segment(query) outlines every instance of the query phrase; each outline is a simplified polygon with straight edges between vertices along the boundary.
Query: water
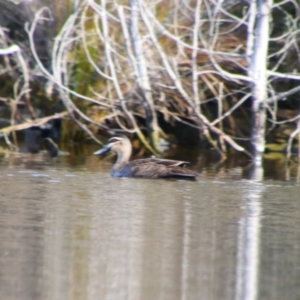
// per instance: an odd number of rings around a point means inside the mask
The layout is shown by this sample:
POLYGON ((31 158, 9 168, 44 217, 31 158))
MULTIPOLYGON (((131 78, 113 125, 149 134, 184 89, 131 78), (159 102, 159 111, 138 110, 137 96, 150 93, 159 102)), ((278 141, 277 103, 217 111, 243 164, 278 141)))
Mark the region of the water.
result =
POLYGON ((295 171, 287 177, 286 172, 280 172, 279 178, 271 178, 272 171, 265 171, 267 175, 263 181, 249 179, 249 167, 224 168, 214 165, 207 168, 193 164, 203 174, 196 182, 115 178, 109 177, 110 161, 101 161, 89 155, 77 156, 61 157, 58 162, 42 162, 24 163, 2 160, 0 167, 0 299, 56 300, 75 299, 135 299, 139 300, 168 299, 242 300, 247 299, 300 299, 300 188, 295 171))

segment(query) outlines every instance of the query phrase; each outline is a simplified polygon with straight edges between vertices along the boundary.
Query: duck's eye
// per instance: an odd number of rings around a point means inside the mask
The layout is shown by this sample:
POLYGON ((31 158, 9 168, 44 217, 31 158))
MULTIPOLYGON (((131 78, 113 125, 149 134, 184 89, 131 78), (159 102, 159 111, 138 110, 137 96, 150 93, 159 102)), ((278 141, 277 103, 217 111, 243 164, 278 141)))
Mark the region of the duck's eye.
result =
POLYGON ((108 142, 110 143, 114 143, 120 141, 120 139, 113 137, 111 138, 110 138, 108 142))

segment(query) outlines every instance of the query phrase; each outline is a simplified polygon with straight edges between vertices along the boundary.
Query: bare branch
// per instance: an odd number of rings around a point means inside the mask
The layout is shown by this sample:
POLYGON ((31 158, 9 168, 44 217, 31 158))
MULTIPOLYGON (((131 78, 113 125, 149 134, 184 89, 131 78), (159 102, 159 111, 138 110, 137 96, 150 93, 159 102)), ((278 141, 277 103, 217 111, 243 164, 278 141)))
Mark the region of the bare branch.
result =
POLYGON ((62 112, 60 113, 54 114, 54 115, 36 119, 34 120, 30 120, 24 123, 10 126, 0 129, 0 134, 5 135, 6 135, 14 131, 22 130, 30 128, 36 126, 40 126, 54 119, 60 119, 68 115, 68 112, 62 112))
POLYGON ((300 76, 296 75, 288 74, 284 74, 276 72, 271 71, 267 71, 267 73, 269 76, 273 76, 279 78, 287 79, 300 80, 300 76))
POLYGON ((275 96, 272 97, 267 99, 266 102, 266 103, 271 104, 278 101, 283 99, 298 92, 300 92, 300 86, 296 87, 286 92, 280 93, 279 95, 275 96))

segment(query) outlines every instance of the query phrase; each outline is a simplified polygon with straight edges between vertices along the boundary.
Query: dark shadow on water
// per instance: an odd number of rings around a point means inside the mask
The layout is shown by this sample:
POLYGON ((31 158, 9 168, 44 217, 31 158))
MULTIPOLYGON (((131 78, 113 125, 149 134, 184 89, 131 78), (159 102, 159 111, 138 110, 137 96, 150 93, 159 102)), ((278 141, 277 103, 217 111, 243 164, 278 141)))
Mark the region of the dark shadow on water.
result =
MULTIPOLYGON (((216 150, 200 150, 195 147, 189 148, 179 147, 168 150, 163 153, 164 158, 181 160, 190 162, 188 167, 201 174, 202 177, 232 179, 248 179, 259 178, 252 173, 258 170, 254 168, 250 159, 242 153, 234 152, 229 152, 226 159, 224 161, 216 150)), ((98 150, 99 146, 92 144, 86 144, 82 143, 76 144, 64 144, 60 145, 60 149, 64 152, 70 154, 53 160, 47 158, 39 159, 43 156, 39 154, 22 154, 20 159, 19 155, 9 154, 7 147, 3 142, 0 145, 0 162, 18 165, 24 165, 37 168, 44 164, 59 164, 66 165, 70 167, 88 167, 87 162, 94 151, 98 150)), ((269 155, 265 156, 260 176, 262 180, 267 180, 300 181, 300 165, 297 157, 293 157, 288 164, 284 153, 272 154, 272 160, 269 155)), ((115 160, 115 156, 111 155, 108 157, 97 159, 108 166, 111 166, 115 160)), ((132 159, 142 158, 134 153, 132 159)))

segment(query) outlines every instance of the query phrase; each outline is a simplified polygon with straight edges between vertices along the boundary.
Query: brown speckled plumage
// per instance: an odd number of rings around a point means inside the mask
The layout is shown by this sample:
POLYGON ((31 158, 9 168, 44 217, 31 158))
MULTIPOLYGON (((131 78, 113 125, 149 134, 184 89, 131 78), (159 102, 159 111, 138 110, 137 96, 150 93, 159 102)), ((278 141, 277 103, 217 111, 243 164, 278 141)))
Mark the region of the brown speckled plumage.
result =
POLYGON ((132 149, 131 143, 129 139, 125 136, 118 136, 109 139, 108 144, 98 151, 93 154, 100 155, 110 151, 117 153, 117 160, 112 169, 111 175, 115 177, 124 177, 147 178, 171 178, 194 179, 199 175, 197 173, 184 167, 189 162, 181 161, 155 158, 137 159, 138 160, 129 161, 131 155, 132 149))

